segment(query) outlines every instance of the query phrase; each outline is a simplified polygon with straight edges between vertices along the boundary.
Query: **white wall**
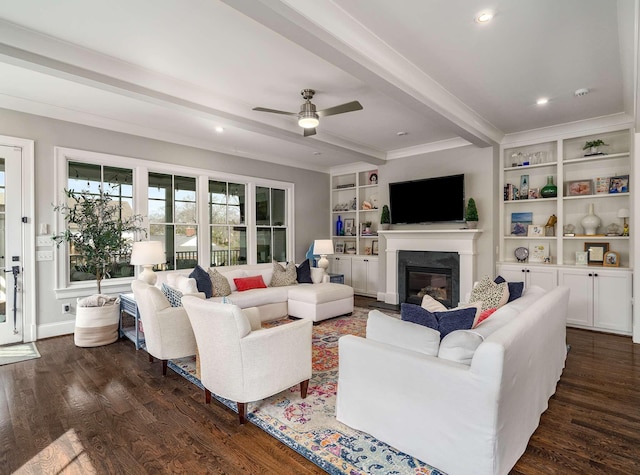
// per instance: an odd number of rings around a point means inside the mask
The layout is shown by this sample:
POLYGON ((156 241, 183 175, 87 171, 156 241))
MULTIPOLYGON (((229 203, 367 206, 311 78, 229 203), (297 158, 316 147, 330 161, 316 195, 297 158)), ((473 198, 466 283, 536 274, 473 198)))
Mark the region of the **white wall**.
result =
MULTIPOLYGON (((52 204, 59 200, 54 195, 54 145, 168 163, 178 163, 182 165, 209 170, 290 182, 295 184, 295 259, 297 263, 303 259, 310 244, 315 238, 326 236, 326 220, 313 218, 329 215, 329 175, 322 173, 267 163, 259 161, 105 130, 18 112, 0 109, 0 134, 35 140, 36 215, 30 218, 36 223, 47 223, 51 230, 55 219, 52 204)), ((73 315, 61 313, 62 300, 57 300, 54 290, 55 261, 36 262, 36 282, 38 338, 65 333, 69 327, 73 331, 73 315)))
MULTIPOLYGON (((388 183, 464 173, 465 177, 465 199, 473 197, 478 208, 479 220, 478 228, 483 231, 477 242, 477 278, 487 275, 493 276, 495 267, 495 248, 497 240, 494 234, 494 225, 497 221, 498 208, 497 203, 498 191, 497 166, 498 154, 497 147, 479 148, 473 145, 430 153, 417 157, 393 160, 379 167, 379 205, 389 204, 388 183)), ((392 225, 390 229, 401 229, 458 228, 463 227, 464 223, 454 223, 450 224, 416 225, 392 225)), ((378 288, 383 292, 385 283, 386 267, 385 259, 379 259, 379 269, 378 288)), ((423 203, 417 202, 415 206, 438 206, 438 203, 423 203)), ((384 244, 380 242, 380 256, 384 256, 384 244)))

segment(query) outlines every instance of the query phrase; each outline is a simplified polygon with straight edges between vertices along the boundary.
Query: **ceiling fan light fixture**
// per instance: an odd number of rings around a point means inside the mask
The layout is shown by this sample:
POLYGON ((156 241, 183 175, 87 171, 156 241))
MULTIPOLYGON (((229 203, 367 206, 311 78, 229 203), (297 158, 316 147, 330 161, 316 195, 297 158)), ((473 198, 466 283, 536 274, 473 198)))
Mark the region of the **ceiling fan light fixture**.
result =
POLYGON ((319 124, 318 116, 315 114, 305 114, 307 115, 300 116, 298 121, 298 125, 303 128, 314 128, 318 126, 319 124))

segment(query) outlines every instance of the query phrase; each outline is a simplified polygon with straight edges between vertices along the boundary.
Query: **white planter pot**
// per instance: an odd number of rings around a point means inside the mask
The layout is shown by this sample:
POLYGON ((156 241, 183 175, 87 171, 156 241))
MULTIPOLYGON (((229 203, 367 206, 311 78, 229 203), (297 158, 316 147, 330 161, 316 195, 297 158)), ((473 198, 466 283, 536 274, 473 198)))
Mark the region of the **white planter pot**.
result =
POLYGON ((76 321, 74 335, 74 341, 76 346, 83 347, 95 347, 109 344, 117 341, 119 334, 120 306, 118 301, 117 303, 100 307, 76 307, 76 321))

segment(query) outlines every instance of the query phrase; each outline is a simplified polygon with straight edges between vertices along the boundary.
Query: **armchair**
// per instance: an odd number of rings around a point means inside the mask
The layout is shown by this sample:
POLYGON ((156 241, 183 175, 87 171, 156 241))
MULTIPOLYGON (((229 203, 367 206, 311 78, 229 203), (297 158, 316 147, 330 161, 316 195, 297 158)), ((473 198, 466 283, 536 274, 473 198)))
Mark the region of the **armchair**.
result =
POLYGON ((154 357, 162 360, 162 374, 166 376, 167 368, 167 360, 195 355, 197 349, 195 337, 184 307, 171 307, 169 302, 161 290, 141 280, 134 280, 131 285, 144 329, 146 350, 149 355, 149 361, 153 363, 154 357))
POLYGON ((302 398, 306 398, 308 383, 312 373, 312 322, 304 319, 269 329, 252 330, 251 320, 239 306, 205 301, 186 295, 182 301, 194 331, 199 350, 201 382, 205 388, 205 402, 210 404, 211 392, 237 403, 240 424, 245 424, 247 403, 259 400, 278 393, 299 383, 302 398))

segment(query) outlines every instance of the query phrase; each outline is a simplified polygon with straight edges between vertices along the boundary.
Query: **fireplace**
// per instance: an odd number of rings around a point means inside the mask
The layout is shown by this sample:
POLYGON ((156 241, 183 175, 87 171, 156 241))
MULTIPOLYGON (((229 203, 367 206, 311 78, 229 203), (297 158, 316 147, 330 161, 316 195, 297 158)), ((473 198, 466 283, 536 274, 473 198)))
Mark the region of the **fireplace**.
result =
POLYGON ((407 266, 405 270, 405 277, 406 281, 404 302, 420 305, 424 295, 429 295, 441 303, 448 308, 455 307, 452 295, 453 284, 452 277, 452 269, 447 269, 416 266, 407 266))
POLYGON ((400 250, 398 254, 398 290, 400 303, 405 302, 420 305, 425 294, 430 295, 448 308, 458 306, 460 293, 460 261, 458 253, 454 252, 422 251, 412 251, 400 250))

